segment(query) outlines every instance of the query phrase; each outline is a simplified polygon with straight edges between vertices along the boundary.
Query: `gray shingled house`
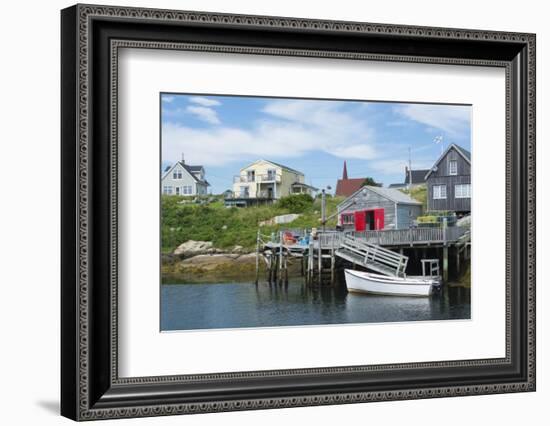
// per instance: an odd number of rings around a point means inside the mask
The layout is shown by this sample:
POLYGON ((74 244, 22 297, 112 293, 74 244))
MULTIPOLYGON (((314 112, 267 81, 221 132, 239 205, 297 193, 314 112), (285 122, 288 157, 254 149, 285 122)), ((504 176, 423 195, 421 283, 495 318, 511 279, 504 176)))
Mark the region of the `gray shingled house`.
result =
POLYGON ((455 144, 451 144, 442 154, 425 176, 428 191, 427 204, 428 211, 452 211, 462 214, 469 213, 471 209, 471 155, 469 151, 455 144))
POLYGON ((338 223, 343 229, 360 231, 369 230, 396 229, 406 229, 410 227, 415 219, 422 213, 422 204, 397 189, 377 187, 373 186, 364 186, 349 197, 337 206, 338 214, 338 223))

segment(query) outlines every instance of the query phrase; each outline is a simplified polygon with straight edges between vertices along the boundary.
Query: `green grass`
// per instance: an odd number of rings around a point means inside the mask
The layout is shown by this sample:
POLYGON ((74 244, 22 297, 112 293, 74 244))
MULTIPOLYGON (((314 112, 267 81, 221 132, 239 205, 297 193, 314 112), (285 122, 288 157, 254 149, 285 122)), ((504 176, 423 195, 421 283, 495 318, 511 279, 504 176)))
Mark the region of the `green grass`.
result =
MULTIPOLYGON (((306 202, 302 199, 288 200, 271 205, 245 208, 226 208, 221 197, 210 203, 202 205, 194 204, 180 204, 184 197, 174 196, 162 196, 161 203, 162 223, 161 227, 162 249, 163 253, 170 253, 179 245, 189 240, 212 241, 215 248, 226 249, 238 245, 252 250, 255 246, 258 227, 260 222, 281 214, 296 213, 302 214, 299 218, 288 224, 261 227, 261 233, 269 235, 282 229, 289 228, 308 228, 320 226, 321 200, 317 199, 306 202)), ((327 217, 336 212, 336 206, 341 202, 343 198, 327 197, 327 217)), ((327 222, 328 227, 334 227, 336 223, 336 217, 327 222)))
POLYGON ((427 209, 427 189, 426 185, 421 185, 414 187, 409 190, 407 189, 399 189, 404 193, 409 195, 414 199, 419 202, 421 202, 423 206, 423 210, 426 211, 427 209))

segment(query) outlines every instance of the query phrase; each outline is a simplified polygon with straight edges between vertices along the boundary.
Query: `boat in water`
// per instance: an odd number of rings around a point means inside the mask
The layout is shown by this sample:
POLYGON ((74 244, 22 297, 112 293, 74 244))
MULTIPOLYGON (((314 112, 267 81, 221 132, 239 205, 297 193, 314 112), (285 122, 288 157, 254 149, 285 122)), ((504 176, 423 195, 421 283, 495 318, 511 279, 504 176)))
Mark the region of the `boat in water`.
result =
POLYGON ((430 277, 417 276, 405 277, 389 276, 347 269, 345 271, 345 280, 347 288, 349 292, 367 293, 382 295, 413 296, 424 297, 430 296, 435 290, 439 289, 441 282, 439 278, 434 276, 430 277))

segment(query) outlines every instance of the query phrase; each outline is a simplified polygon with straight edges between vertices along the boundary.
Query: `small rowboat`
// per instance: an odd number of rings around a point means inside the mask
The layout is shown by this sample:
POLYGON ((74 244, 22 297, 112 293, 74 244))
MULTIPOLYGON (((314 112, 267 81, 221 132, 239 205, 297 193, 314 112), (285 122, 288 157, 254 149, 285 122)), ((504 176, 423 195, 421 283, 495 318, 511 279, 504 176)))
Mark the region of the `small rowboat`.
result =
POLYGON ((349 292, 367 293, 383 295, 416 296, 424 297, 429 296, 433 293, 434 289, 439 287, 440 282, 438 277, 410 277, 404 278, 377 274, 346 269, 345 274, 346 285, 349 292))

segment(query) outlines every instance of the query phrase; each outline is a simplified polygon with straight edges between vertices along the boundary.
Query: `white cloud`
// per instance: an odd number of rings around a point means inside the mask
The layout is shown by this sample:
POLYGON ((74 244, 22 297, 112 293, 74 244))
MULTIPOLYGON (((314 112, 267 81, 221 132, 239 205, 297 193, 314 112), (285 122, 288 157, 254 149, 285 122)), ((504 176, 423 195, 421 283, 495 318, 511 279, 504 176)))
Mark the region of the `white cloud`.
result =
POLYGON ((189 102, 197 104, 203 106, 207 107, 218 106, 222 103, 216 100, 204 97, 199 96, 195 96, 190 98, 189 97, 189 102))
POLYGON ((443 131, 453 137, 469 137, 471 113, 471 106, 440 105, 420 104, 409 104, 394 107, 394 111, 404 116, 409 119, 443 131))
POLYGON ((185 111, 193 115, 200 120, 204 121, 211 124, 221 124, 219 119, 216 111, 211 108, 200 106, 187 106, 185 111))
POLYGON ((176 97, 168 95, 163 95, 162 97, 162 101, 166 103, 172 103, 176 97))
POLYGON ((371 159, 377 157, 377 153, 373 146, 365 144, 361 145, 342 146, 333 148, 328 150, 328 152, 336 156, 343 158, 348 158, 371 159))
MULTIPOLYGON (((193 128, 174 123, 166 123, 163 127, 163 160, 168 161, 176 161, 183 151, 194 162, 206 165, 218 165, 260 158, 274 159, 303 156, 312 151, 321 151, 344 158, 374 159, 377 155, 377 148, 374 142, 374 133, 368 125, 364 110, 358 114, 356 109, 350 110, 344 109, 342 103, 327 101, 278 101, 269 102, 263 109, 265 116, 255 121, 246 129, 221 125, 203 129, 193 128)), ((219 119, 212 108, 188 106, 186 111, 193 113, 199 118, 213 124, 220 124, 219 119)))

